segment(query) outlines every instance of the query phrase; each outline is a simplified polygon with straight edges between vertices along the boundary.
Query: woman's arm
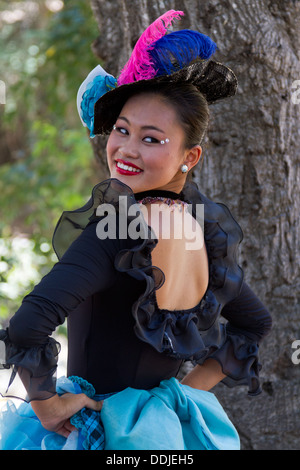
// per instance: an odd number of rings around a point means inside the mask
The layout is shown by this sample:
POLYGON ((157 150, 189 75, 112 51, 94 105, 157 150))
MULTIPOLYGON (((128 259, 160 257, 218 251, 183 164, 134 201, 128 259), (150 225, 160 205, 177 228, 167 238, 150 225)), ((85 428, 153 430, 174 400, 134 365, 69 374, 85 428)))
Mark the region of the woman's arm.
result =
POLYGON ((251 289, 246 282, 243 282, 239 295, 234 299, 226 304, 222 309, 221 314, 228 322, 229 327, 233 331, 240 332, 245 335, 248 339, 258 343, 270 332, 272 325, 272 319, 270 314, 264 305, 251 289))
POLYGON ((183 385, 187 385, 193 388, 201 390, 208 391, 216 385, 222 380, 226 377, 223 373, 220 364, 216 360, 212 359, 208 359, 201 365, 197 365, 185 376, 181 382, 183 385))
POLYGON ((45 344, 52 333, 79 304, 96 292, 105 291, 114 281, 115 277, 114 262, 117 240, 100 240, 96 233, 96 223, 91 223, 72 244, 61 259, 30 293, 24 298, 21 306, 10 321, 8 330, 10 339, 15 346, 27 348, 45 344))
POLYGON ((255 359, 255 349, 250 345, 256 345, 256 349, 261 340, 271 331, 272 321, 270 314, 262 303, 253 292, 248 285, 244 282, 238 296, 223 307, 221 314, 228 321, 226 326, 227 338, 222 346, 217 350, 201 365, 196 365, 193 370, 186 375, 182 381, 183 384, 199 389, 208 391, 221 381, 228 378, 238 383, 241 379, 244 383, 252 378, 246 376, 249 374, 257 359, 255 359), (237 347, 240 351, 237 356, 234 346, 235 341, 232 342, 229 336, 238 338, 237 347), (229 372, 225 374, 223 370, 229 372))
MULTIPOLYGON (((73 243, 61 259, 33 290, 30 294, 25 297, 20 308, 11 319, 7 331, 2 331, 1 337, 5 344, 6 353, 5 366, 14 366, 26 390, 26 400, 46 400, 56 395, 56 384, 55 375, 59 350, 59 345, 54 339, 50 337, 52 333, 79 304, 96 292, 104 291, 115 282, 116 271, 113 264, 115 255, 119 248, 118 240, 100 240, 96 233, 96 223, 91 223, 73 243)), ((23 398, 20 392, 19 396, 23 398)))
POLYGON ((69 418, 85 406, 97 411, 101 409, 101 403, 88 398, 85 394, 73 394, 67 393, 61 396, 56 394, 56 386, 55 374, 59 349, 57 344, 50 336, 57 326, 64 321, 66 316, 88 297, 99 291, 107 289, 115 280, 115 272, 113 264, 115 254, 118 249, 117 240, 99 240, 96 233, 96 223, 91 223, 82 233, 66 252, 62 258, 23 301, 22 305, 10 321, 6 336, 6 359, 8 364, 16 367, 20 378, 25 388, 33 409, 45 428, 67 437, 74 428, 70 423, 69 418))

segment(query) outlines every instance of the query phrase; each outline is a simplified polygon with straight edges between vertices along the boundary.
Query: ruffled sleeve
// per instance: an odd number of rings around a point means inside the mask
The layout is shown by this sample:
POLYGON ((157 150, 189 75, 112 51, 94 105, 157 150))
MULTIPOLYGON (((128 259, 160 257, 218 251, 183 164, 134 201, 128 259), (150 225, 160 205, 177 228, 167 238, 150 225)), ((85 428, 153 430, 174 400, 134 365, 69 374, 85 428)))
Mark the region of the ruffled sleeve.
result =
POLYGON ((259 372, 261 368, 258 357, 260 341, 270 332, 272 322, 269 312, 244 281, 242 271, 237 262, 237 252, 239 244, 243 237, 242 230, 232 216, 228 208, 223 204, 214 203, 200 193, 194 183, 188 183, 186 188, 185 195, 193 204, 203 202, 205 207, 205 240, 208 251, 210 270, 209 290, 214 298, 216 309, 212 305, 208 306, 208 310, 214 311, 221 315, 227 322, 214 321, 208 329, 202 320, 205 315, 206 308, 199 312, 199 320, 198 325, 200 333, 208 351, 206 355, 196 362, 202 364, 206 358, 213 358, 219 362, 226 377, 222 382, 231 387, 238 385, 248 385, 248 395, 258 395, 261 391, 259 377, 259 372))
POLYGON ((1 387, 1 394, 5 396, 14 396, 28 401, 46 399, 56 394, 56 378, 57 360, 60 349, 59 345, 51 336, 56 328, 84 301, 96 293, 109 289, 116 281, 116 271, 114 265, 115 255, 119 252, 122 245, 118 238, 101 240, 97 233, 97 224, 101 218, 93 219, 98 205, 109 200, 114 207, 120 194, 120 188, 117 193, 111 182, 104 182, 95 187, 91 198, 84 207, 75 211, 64 212, 55 230, 53 244, 59 260, 50 271, 23 300, 22 304, 10 321, 7 329, 0 331, 0 368, 6 369, 7 375, 6 384, 2 374, 1 387))
POLYGON ((258 360, 259 347, 258 342, 249 340, 245 335, 238 331, 231 331, 230 326, 225 329, 225 340, 223 344, 221 344, 213 354, 207 356, 214 359, 219 362, 226 377, 222 382, 231 388, 237 385, 244 385, 248 386, 248 395, 255 396, 261 393, 261 390, 259 378, 259 371, 261 370, 261 366, 258 360))
POLYGON ((248 385, 249 394, 254 396, 261 392, 259 377, 259 372, 262 368, 258 358, 259 352, 259 345, 263 338, 270 332, 272 325, 272 320, 270 314, 262 303, 244 281, 239 295, 223 307, 221 314, 227 321, 226 325, 223 325, 224 334, 219 346, 210 356, 215 359, 222 365, 223 372, 228 376, 222 381, 231 388, 237 385, 248 385))

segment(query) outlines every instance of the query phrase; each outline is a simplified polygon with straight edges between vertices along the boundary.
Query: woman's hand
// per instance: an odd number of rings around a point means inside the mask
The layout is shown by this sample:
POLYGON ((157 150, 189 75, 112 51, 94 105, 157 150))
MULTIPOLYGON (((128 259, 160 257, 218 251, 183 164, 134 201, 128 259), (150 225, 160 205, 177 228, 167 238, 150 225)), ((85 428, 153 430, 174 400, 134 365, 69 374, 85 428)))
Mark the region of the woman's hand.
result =
POLYGON ((56 395, 46 400, 37 400, 30 402, 33 410, 41 422, 42 426, 46 429, 57 433, 67 438, 71 432, 76 429, 70 422, 70 418, 81 409, 85 407, 89 408, 95 411, 100 411, 104 401, 96 401, 91 399, 82 393, 80 394, 66 393, 61 396, 56 395))

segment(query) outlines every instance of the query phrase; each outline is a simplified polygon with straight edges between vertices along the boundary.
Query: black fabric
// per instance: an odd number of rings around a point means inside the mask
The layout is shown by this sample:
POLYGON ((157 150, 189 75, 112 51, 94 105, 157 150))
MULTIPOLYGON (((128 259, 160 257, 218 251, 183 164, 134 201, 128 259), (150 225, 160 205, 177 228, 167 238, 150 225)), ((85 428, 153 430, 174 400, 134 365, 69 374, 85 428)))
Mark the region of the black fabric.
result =
POLYGON ((258 343, 269 332, 271 324, 270 315, 260 301, 243 281, 243 273, 236 260, 236 251, 242 236, 241 230, 225 206, 213 203, 203 196, 194 184, 187 184, 182 193, 185 201, 191 203, 194 215, 198 204, 205 204, 204 232, 210 267, 209 286, 201 302, 192 309, 177 311, 160 310, 155 301, 155 291, 164 283, 164 275, 160 269, 152 265, 151 253, 158 242, 150 229, 141 218, 142 237, 136 240, 131 238, 99 239, 96 226, 104 218, 97 216, 97 205, 111 203, 119 215, 126 215, 127 225, 134 220, 125 210, 136 207, 136 199, 130 188, 116 179, 109 179, 96 186, 91 198, 83 208, 63 213, 54 234, 53 245, 60 260, 24 300, 20 308, 11 320, 7 331, 2 331, 0 339, 6 343, 6 358, 3 362, 4 367, 15 366, 20 371, 30 399, 44 399, 55 393, 55 365, 58 349, 50 336, 56 327, 68 316, 69 344, 68 375, 80 375, 94 385, 97 393, 115 392, 127 387, 152 388, 162 380, 175 376, 183 360, 191 360, 200 364, 210 356, 219 361, 228 377, 224 382, 228 385, 248 384, 250 394, 259 393, 258 343), (220 314, 229 322, 224 326, 219 322, 220 314))
POLYGON ((144 198, 149 197, 162 197, 169 198, 174 200, 179 199, 184 199, 183 193, 182 192, 178 193, 172 191, 153 189, 155 190, 150 190, 142 192, 136 193, 134 193, 135 198, 138 202, 144 198))

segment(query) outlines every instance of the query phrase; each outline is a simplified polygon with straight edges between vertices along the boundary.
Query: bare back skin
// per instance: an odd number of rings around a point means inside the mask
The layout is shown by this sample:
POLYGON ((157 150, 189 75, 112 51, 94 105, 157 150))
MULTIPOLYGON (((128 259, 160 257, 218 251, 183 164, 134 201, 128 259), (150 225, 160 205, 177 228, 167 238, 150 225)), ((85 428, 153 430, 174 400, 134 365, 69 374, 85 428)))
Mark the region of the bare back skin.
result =
POLYGON ((161 288, 156 291, 157 304, 160 309, 175 310, 185 310, 195 307, 202 299, 207 289, 209 277, 209 271, 207 254, 202 230, 195 218, 179 205, 168 206, 168 204, 157 202, 153 204, 146 204, 146 217, 148 217, 147 223, 151 226, 158 240, 158 242, 152 253, 152 265, 160 268, 163 272, 165 276, 165 282, 161 288))

